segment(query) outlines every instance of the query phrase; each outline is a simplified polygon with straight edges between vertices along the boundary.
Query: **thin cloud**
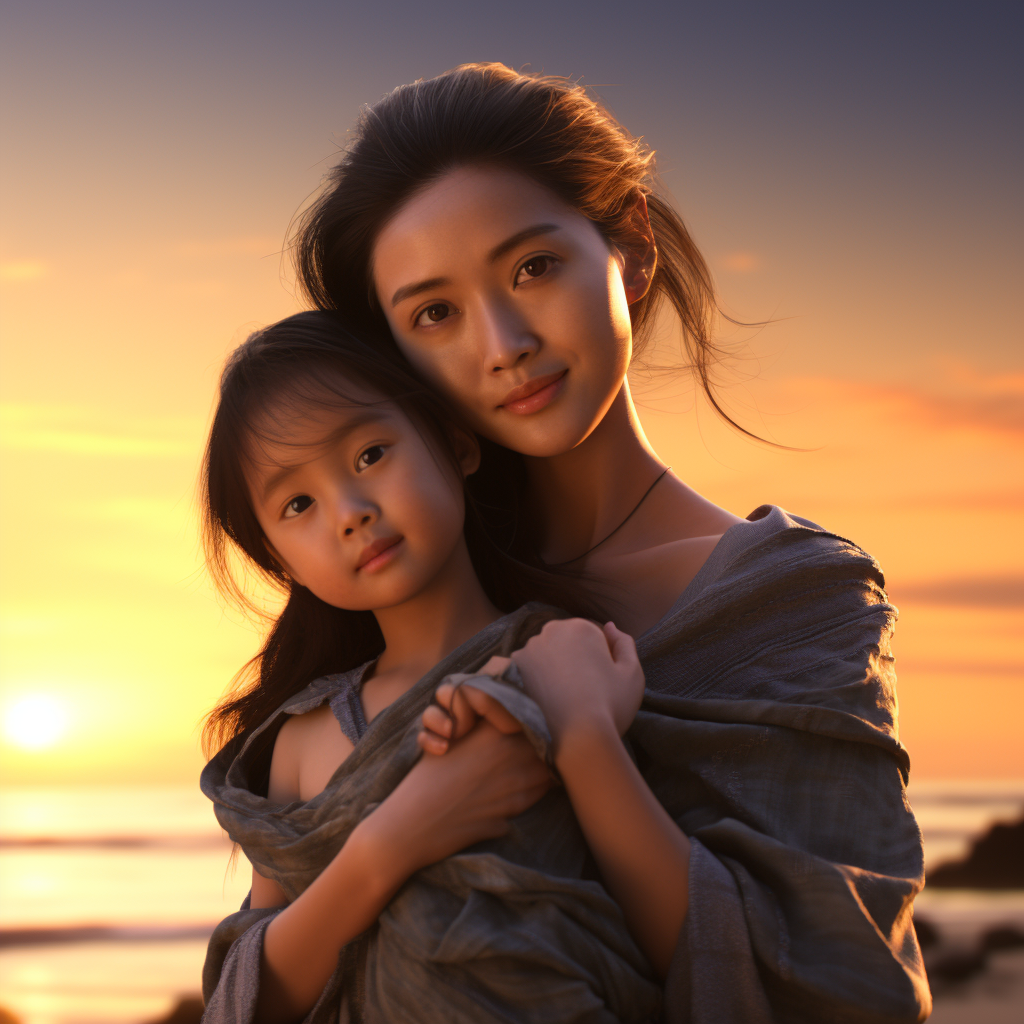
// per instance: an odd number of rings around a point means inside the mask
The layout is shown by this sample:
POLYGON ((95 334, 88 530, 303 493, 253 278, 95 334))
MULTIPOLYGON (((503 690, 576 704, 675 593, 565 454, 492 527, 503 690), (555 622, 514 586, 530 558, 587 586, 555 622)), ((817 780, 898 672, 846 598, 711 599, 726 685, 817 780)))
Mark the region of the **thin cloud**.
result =
POLYGON ((262 257, 272 255, 279 255, 283 244, 280 238, 276 240, 266 236, 244 236, 214 239, 195 239, 183 241, 173 246, 171 251, 174 256, 190 259, 222 259, 226 257, 245 256, 262 257))
POLYGON ((196 424, 188 420, 156 417, 125 417, 114 419, 95 410, 2 403, 0 407, 0 446, 6 450, 45 452, 98 457, 193 457, 198 453, 196 424))
POLYGON ((941 430, 969 428, 1013 435, 1024 435, 1024 374, 963 377, 951 387, 930 389, 898 384, 882 384, 824 378, 798 378, 789 383, 793 391, 815 401, 833 404, 860 406, 896 419, 941 430))
POLYGON ((1024 575, 1000 575, 996 576, 974 576, 952 577, 899 585, 893 589, 892 595, 897 604, 902 601, 921 604, 981 608, 1015 608, 1024 607, 1024 575))
POLYGON ((761 260, 757 255, 749 251, 743 250, 730 253, 724 256, 721 262, 724 269, 736 273, 753 273, 761 268, 761 260))
POLYGON ((0 280, 9 283, 25 283, 38 280, 46 276, 49 270, 48 266, 40 260, 30 259, 19 259, 0 262, 0 280))

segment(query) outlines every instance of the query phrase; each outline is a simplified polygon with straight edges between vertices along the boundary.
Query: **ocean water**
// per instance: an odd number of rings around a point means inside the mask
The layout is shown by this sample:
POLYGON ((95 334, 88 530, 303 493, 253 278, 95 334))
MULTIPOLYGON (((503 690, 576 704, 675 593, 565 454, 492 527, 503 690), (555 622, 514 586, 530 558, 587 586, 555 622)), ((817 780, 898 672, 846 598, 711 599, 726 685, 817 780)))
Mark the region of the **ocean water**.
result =
MULTIPOLYGON (((0 789, 0 1004, 12 1010, 27 1024, 141 1024, 165 1014, 177 995, 197 993, 207 934, 218 920, 237 909, 249 888, 250 867, 242 856, 231 866, 231 846, 217 825, 208 802, 196 789, 179 787, 0 789)), ((1015 820, 1024 811, 1024 780, 987 782, 914 782, 909 793, 923 831, 927 867, 964 854, 971 840, 996 820, 1015 820)), ((1024 894, 926 891, 918 902, 919 911, 943 928, 968 937, 996 923, 1014 923, 1024 928, 1024 894)))

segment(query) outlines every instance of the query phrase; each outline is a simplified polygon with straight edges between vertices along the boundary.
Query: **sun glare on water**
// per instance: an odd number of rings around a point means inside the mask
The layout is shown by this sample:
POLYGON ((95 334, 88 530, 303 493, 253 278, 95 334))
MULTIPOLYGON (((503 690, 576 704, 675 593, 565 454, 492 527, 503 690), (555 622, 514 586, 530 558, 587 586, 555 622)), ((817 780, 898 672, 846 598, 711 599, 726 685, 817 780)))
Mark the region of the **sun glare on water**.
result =
POLYGON ((34 694, 15 700, 6 709, 3 722, 3 734, 8 743, 25 750, 41 750, 51 747, 61 739, 67 730, 68 716, 65 704, 54 697, 41 694, 34 694))

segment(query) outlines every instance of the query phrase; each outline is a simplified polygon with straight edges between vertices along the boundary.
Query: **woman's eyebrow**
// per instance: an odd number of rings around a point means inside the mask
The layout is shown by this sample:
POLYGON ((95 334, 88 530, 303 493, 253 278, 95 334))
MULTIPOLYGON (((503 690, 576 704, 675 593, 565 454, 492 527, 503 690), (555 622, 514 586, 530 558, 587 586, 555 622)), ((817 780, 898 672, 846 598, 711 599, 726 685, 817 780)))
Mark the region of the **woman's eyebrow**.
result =
MULTIPOLYGON (((560 230, 560 225, 546 223, 531 226, 518 232, 493 248, 488 255, 488 262, 495 262, 522 243, 534 237, 551 233, 560 230)), ((391 303, 392 309, 406 299, 423 292, 450 284, 450 279, 443 277, 436 277, 400 287, 392 296, 391 303)))
POLYGON ((396 290, 391 300, 392 307, 397 306, 401 302, 408 298, 427 290, 446 285, 450 283, 449 278, 440 277, 436 277, 413 284, 403 286, 396 290))
POLYGON ((522 243, 534 237, 551 233, 561 229, 558 224, 545 223, 532 226, 518 232, 496 246, 491 251, 488 256, 488 262, 495 262, 522 243))

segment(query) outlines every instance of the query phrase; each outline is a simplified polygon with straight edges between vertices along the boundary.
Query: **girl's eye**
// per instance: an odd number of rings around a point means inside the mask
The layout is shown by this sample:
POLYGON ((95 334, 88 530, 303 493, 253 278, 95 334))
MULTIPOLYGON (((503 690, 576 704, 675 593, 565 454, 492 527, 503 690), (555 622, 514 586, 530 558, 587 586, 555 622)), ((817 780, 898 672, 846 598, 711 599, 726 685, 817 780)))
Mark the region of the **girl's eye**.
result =
POLYGON ((357 460, 357 468, 360 470, 364 469, 377 462, 382 458, 385 451, 385 445, 374 445, 362 452, 357 460))
POLYGON ((307 495, 301 495, 294 498, 287 504, 284 514, 285 517, 293 517, 298 515, 307 510, 313 503, 314 499, 307 495))
POLYGON ((416 320, 416 326, 428 326, 432 323, 437 323, 442 321, 458 311, 448 303, 442 302, 438 302, 426 307, 419 315, 416 320))
POLYGON ((531 257, 521 266, 516 276, 515 285, 522 285, 525 281, 543 276, 555 261, 553 257, 545 255, 531 257))

